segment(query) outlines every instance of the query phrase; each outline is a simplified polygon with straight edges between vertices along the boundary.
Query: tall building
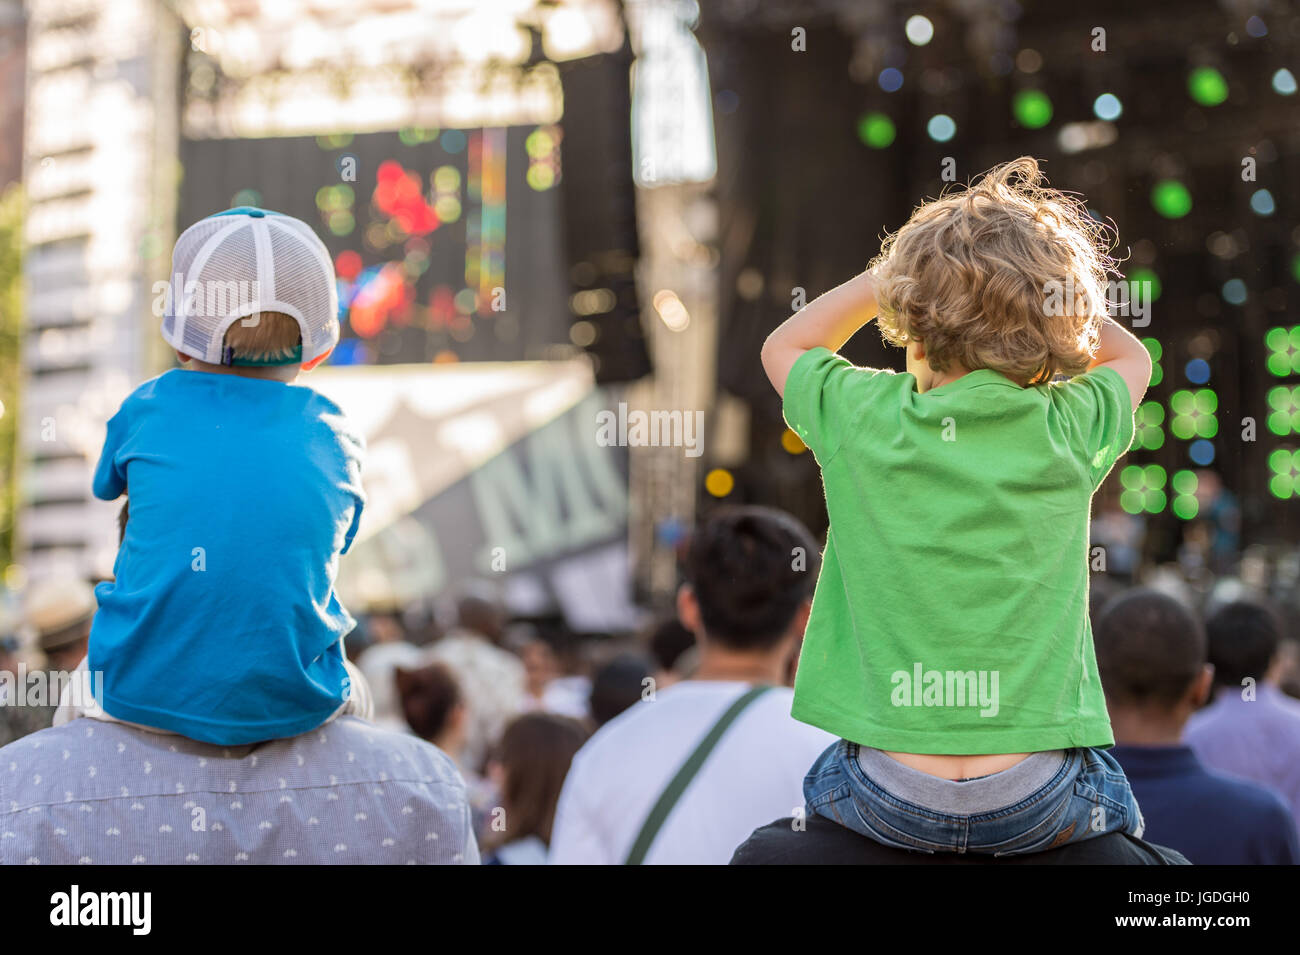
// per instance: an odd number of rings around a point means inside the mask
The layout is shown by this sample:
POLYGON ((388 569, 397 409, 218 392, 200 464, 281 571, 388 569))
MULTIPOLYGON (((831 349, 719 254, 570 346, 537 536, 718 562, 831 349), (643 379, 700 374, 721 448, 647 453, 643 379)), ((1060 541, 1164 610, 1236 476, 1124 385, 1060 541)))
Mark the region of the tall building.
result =
POLYGON ((32 579, 66 566, 86 575, 108 573, 116 546, 115 506, 92 499, 89 480, 106 420, 133 384, 154 367, 152 283, 167 276, 176 175, 177 72, 185 34, 177 18, 159 0, 32 0, 27 5, 26 126, 23 141, 23 174, 28 200, 24 273, 27 289, 19 453, 24 466, 18 527, 20 561, 32 579))

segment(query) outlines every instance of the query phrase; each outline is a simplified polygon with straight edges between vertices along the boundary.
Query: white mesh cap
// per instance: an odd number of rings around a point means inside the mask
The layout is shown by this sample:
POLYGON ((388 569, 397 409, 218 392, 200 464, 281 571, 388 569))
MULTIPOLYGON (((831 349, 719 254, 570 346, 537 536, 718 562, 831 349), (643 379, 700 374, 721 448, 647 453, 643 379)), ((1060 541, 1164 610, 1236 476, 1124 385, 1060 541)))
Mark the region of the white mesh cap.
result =
POLYGON ((307 224, 293 217, 252 207, 239 207, 203 219, 183 231, 173 250, 170 298, 162 323, 162 336, 170 345, 188 355, 213 364, 221 364, 225 332, 233 322, 259 312, 278 311, 296 319, 301 327, 303 363, 325 354, 339 340, 338 301, 334 269, 327 248, 307 224))

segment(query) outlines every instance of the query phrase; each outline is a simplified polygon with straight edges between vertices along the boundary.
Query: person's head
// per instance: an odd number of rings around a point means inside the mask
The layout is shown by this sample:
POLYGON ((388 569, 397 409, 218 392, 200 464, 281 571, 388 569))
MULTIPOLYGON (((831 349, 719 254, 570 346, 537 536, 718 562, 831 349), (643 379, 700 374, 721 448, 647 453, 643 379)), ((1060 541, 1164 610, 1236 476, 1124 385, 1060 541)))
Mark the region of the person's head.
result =
POLYGON ((1058 374, 1075 375, 1089 368, 1106 312, 1106 284, 1114 265, 1107 253, 1107 229, 1091 217, 1081 199, 1046 187, 1035 159, 1024 156, 994 168, 966 188, 921 205, 898 232, 887 237, 871 266, 879 309, 878 323, 885 340, 908 349, 907 367, 924 391, 937 374, 990 368, 1023 385, 1047 382, 1058 374))
POLYGON ((1207 638, 1197 616, 1175 599, 1152 589, 1134 589, 1106 603, 1093 630, 1098 668, 1118 742, 1153 742, 1159 733, 1168 741, 1175 741, 1184 722, 1208 698, 1213 670, 1206 664, 1207 638), (1124 738, 1133 731, 1152 735, 1139 740, 1124 738))
POLYGON ((252 207, 239 207, 202 219, 181 233, 172 252, 172 279, 165 288, 162 336, 175 350, 180 361, 205 371, 288 380, 324 361, 339 339, 338 304, 333 265, 326 247, 307 224, 292 217, 252 207))
POLYGON ((438 746, 455 759, 463 745, 468 713, 461 686, 450 668, 443 663, 435 663, 415 670, 396 668, 393 675, 404 718, 414 733, 421 738, 438 746))
POLYGON ((69 671, 75 668, 86 655, 92 620, 96 609, 94 591, 86 581, 74 576, 56 576, 33 585, 26 597, 24 614, 27 627, 33 633, 35 645, 44 653, 48 667, 57 671, 69 671))
POLYGON ((557 801, 572 759, 586 740, 587 732, 577 721, 550 713, 534 712, 517 717, 505 729, 489 768, 490 774, 500 789, 505 826, 499 842, 511 842, 535 835, 549 846, 557 801))
POLYGON ((1282 638, 1280 621, 1272 609, 1260 603, 1248 601, 1236 601, 1223 606, 1212 614, 1205 624, 1209 640, 1209 659, 1215 669, 1215 686, 1241 688, 1245 680, 1252 679, 1257 683, 1263 682, 1277 656, 1282 638))
POLYGON ((405 722, 402 710, 402 703, 394 674, 396 669, 417 670, 428 661, 418 648, 400 641, 367 645, 357 656, 356 663, 370 689, 373 707, 373 719, 378 725, 399 729, 405 722))
POLYGON ((733 652, 785 655, 803 632, 820 566, 820 549, 808 529, 792 516, 771 508, 747 506, 717 510, 699 525, 692 536, 686 559, 686 581, 678 593, 678 612, 682 623, 703 644, 733 652))
POLYGON ((456 602, 456 617, 459 628, 477 633, 494 643, 499 643, 504 633, 509 617, 495 596, 482 590, 474 589, 462 594, 456 602))
POLYGON ((548 642, 540 637, 535 636, 520 645, 518 652, 524 667, 527 691, 532 697, 539 698, 549 683, 560 675, 559 665, 555 652, 548 642))
POLYGON ((590 697, 590 709, 592 718, 598 727, 603 725, 639 701, 647 687, 647 680, 652 677, 650 663, 642 654, 633 652, 621 652, 598 668, 592 678, 590 697))

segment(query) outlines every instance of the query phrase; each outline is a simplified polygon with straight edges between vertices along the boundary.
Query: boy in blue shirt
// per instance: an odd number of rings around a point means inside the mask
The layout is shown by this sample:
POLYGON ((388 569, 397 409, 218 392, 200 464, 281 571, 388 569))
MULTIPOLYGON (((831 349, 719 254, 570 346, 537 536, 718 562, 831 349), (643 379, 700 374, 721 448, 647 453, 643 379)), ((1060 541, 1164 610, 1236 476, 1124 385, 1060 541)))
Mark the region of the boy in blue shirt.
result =
POLYGON ((298 735, 349 709, 355 675, 346 667, 342 639, 356 624, 333 592, 339 558, 351 545, 365 503, 359 474, 363 443, 335 404, 295 380, 325 359, 338 341, 337 298, 332 262, 323 244, 304 222, 277 213, 243 207, 200 220, 178 238, 162 333, 186 367, 167 372, 137 387, 110 421, 92 489, 105 501, 129 493, 130 511, 111 581, 99 585, 86 667, 100 679, 94 702, 74 714, 127 721, 219 745, 236 745, 298 735))

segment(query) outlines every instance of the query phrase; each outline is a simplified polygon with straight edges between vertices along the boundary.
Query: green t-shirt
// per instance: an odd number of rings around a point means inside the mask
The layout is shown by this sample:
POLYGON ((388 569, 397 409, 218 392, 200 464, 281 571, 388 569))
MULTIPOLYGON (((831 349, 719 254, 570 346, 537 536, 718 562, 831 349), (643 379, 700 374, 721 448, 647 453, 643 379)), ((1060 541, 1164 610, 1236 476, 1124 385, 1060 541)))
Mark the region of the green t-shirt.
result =
POLYGON ((830 523, 824 557, 797 673, 792 716, 859 744, 896 752, 966 755, 1012 753, 1113 744, 1087 613, 1090 497, 1134 437, 1131 401, 1125 381, 1113 369, 1099 368, 1065 382, 1023 388, 991 369, 981 369, 919 395, 912 374, 860 368, 822 347, 801 355, 790 372, 784 394, 784 416, 821 465, 830 523))

